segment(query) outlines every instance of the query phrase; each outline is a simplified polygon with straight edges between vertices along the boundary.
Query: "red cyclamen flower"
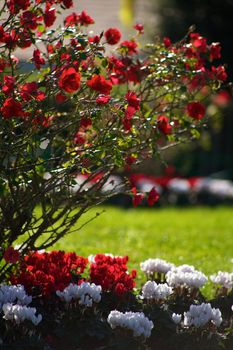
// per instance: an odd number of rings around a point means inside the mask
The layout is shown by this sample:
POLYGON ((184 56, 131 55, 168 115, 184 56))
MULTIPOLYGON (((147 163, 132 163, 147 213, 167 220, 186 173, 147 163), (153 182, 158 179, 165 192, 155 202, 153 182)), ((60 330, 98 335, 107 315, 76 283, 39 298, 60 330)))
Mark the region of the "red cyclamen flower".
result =
POLYGON ((105 31, 104 35, 108 44, 113 45, 117 44, 120 41, 121 37, 121 32, 116 28, 110 28, 106 31, 105 31))
POLYGON ((189 116, 197 120, 199 120, 203 118, 205 114, 206 108, 205 110, 205 106, 202 103, 198 102, 189 102, 187 106, 187 112, 189 116))

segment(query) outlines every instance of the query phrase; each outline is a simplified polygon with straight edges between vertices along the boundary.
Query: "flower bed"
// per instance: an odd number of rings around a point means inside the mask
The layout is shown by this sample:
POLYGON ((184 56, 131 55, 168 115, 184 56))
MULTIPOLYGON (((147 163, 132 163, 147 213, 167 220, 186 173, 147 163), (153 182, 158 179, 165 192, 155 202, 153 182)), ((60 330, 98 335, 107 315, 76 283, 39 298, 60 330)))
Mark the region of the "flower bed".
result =
POLYGON ((86 258, 78 256, 74 253, 65 253, 60 250, 50 252, 34 252, 20 258, 19 262, 14 264, 14 268, 10 278, 12 285, 0 285, 0 303, 2 319, 0 324, 2 345, 10 349, 61 349, 65 347, 69 349, 125 349, 129 347, 136 349, 197 349, 232 349, 233 343, 233 273, 220 272, 209 277, 216 289, 216 298, 210 301, 206 300, 199 289, 204 286, 208 279, 203 273, 188 265, 177 266, 160 259, 149 259, 141 263, 140 267, 146 276, 143 286, 136 286, 136 270, 129 272, 127 267, 128 257, 114 256, 110 254, 99 254, 86 258))

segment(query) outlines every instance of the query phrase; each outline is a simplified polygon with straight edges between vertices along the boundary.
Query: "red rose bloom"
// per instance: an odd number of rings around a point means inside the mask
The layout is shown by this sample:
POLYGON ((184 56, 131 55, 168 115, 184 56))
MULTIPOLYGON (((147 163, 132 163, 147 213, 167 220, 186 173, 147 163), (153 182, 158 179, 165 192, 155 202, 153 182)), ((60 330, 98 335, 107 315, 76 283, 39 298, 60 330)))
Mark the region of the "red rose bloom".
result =
POLYGON ((128 56, 129 55, 136 54, 138 52, 137 47, 138 47, 137 43, 133 40, 126 40, 121 43, 120 47, 127 49, 128 56))
POLYGON ((166 37, 164 37, 163 42, 166 48, 169 48, 171 46, 171 42, 170 38, 166 37))
POLYGON ((149 206, 153 206, 158 200, 159 199, 159 195, 155 188, 153 187, 149 193, 147 200, 147 202, 149 206))
POLYGON ((189 116, 197 120, 199 120, 203 118, 205 114, 205 107, 202 103, 198 102, 190 102, 187 106, 187 112, 189 116))
POLYGON ((220 43, 212 43, 210 47, 210 59, 211 61, 215 59, 220 59, 221 57, 221 48, 220 43))
POLYGON ((133 195, 132 202, 135 209, 142 201, 144 197, 144 194, 142 193, 138 193, 136 187, 133 187, 131 191, 132 191, 133 195))
POLYGON ((137 97, 135 93, 130 91, 128 91, 128 92, 125 96, 129 105, 130 106, 135 108, 135 110, 139 110, 140 108, 140 99, 138 98, 137 97))
POLYGON ((75 69, 71 67, 67 69, 64 69, 60 77, 59 82, 58 84, 61 89, 68 93, 73 93, 79 89, 80 85, 80 79, 81 77, 79 73, 77 73, 75 69))
POLYGON ((158 119, 158 124, 157 122, 158 128, 162 133, 166 135, 171 134, 172 130, 172 126, 169 123, 169 119, 165 116, 159 116, 158 119))
POLYGON ((101 105, 106 104, 111 100, 111 96, 107 95, 99 95, 96 99, 96 103, 101 104, 101 105))
POLYGON ((103 76, 99 75, 94 75, 91 79, 87 81, 87 85, 92 89, 99 92, 100 93, 105 95, 109 95, 112 88, 112 83, 104 78, 103 76))
POLYGON ((56 19, 56 10, 53 8, 46 8, 44 15, 44 22, 46 27, 49 27, 53 25, 56 19))
POLYGON ((121 32, 116 28, 109 28, 104 34, 105 37, 108 44, 113 45, 117 44, 120 41, 121 37, 121 32))
POLYGON ((78 14, 78 21, 80 24, 81 25, 87 26, 94 23, 94 20, 84 11, 83 10, 79 16, 78 14))
POLYGON ((24 114, 22 108, 22 106, 20 102, 13 100, 15 99, 11 97, 6 99, 1 109, 1 113, 2 113, 4 119, 8 119, 14 117, 22 117, 24 114))
POLYGON ((139 23, 138 22, 135 26, 134 24, 134 29, 136 29, 137 30, 139 34, 144 34, 144 25, 139 23))
POLYGON ((43 57, 41 57, 41 53, 40 50, 36 49, 35 51, 34 49, 33 56, 33 60, 35 65, 38 70, 42 67, 40 66, 45 64, 45 61, 43 57))
POLYGON ((73 6, 73 1, 71 0, 64 0, 62 1, 64 5, 67 9, 73 6))
POLYGON ((11 13, 11 14, 15 14, 19 13, 20 10, 26 10, 30 5, 30 0, 9 0, 7 3, 7 5, 11 13))
POLYGON ((8 247, 5 251, 3 255, 3 257, 7 263, 15 263, 19 260, 20 256, 19 252, 12 247, 10 247, 12 246, 8 247))

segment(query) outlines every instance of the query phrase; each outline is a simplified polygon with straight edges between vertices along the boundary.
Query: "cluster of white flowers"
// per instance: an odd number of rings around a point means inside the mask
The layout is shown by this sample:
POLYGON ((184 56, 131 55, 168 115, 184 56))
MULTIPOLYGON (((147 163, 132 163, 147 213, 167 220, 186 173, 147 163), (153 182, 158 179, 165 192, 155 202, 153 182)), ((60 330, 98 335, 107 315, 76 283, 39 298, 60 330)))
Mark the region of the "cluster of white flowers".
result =
POLYGON ((149 259, 142 262, 140 263, 140 267, 143 272, 148 275, 150 275, 156 272, 161 273, 167 273, 173 266, 174 268, 174 264, 173 264, 161 259, 149 259))
POLYGON ((233 273, 231 273, 219 271, 218 273, 210 276, 211 281, 216 284, 220 285, 225 288, 227 289, 231 289, 233 286, 233 273))
POLYGON ((93 305, 93 302, 98 303, 100 302, 101 298, 102 287, 100 285, 96 285, 93 283, 90 284, 89 282, 84 282, 79 285, 73 284, 72 283, 61 292, 62 291, 56 291, 57 296, 62 299, 66 302, 70 302, 72 300, 79 300, 79 305, 84 305, 90 307, 93 305))
POLYGON ((192 288, 200 288, 204 286, 208 279, 203 273, 197 270, 192 266, 188 265, 182 265, 177 267, 173 267, 166 275, 166 279, 168 284, 175 287, 183 285, 192 288))
POLYGON ((11 303, 16 303, 20 305, 27 305, 31 303, 32 299, 32 297, 27 295, 26 293, 23 285, 11 285, 13 286, 5 285, 0 285, 0 308, 4 305, 2 304, 11 303))
POLYGON ((19 324, 24 321, 27 320, 31 321, 34 325, 38 325, 39 322, 41 322, 42 318, 41 314, 38 314, 38 316, 35 315, 36 311, 36 308, 29 307, 16 304, 17 305, 13 305, 12 303, 7 303, 3 305, 2 309, 4 314, 3 318, 7 320, 15 321, 18 325, 19 324))
POLYGON ((147 281, 143 287, 142 288, 142 295, 143 299, 156 300, 163 300, 165 299, 172 294, 173 291, 172 288, 167 285, 167 283, 162 284, 158 284, 154 281, 147 281))
POLYGON ((153 322, 148 319, 142 312, 127 312, 123 313, 116 310, 115 311, 111 311, 107 319, 107 320, 113 330, 117 327, 121 327, 129 329, 133 331, 133 336, 137 337, 139 336, 150 337, 151 333, 151 329, 152 330, 154 326, 153 322))
POLYGON ((188 312, 184 312, 184 326, 188 327, 193 326, 197 327, 197 328, 201 327, 205 325, 210 321, 218 327, 221 323, 222 322, 221 311, 218 309, 212 308, 210 304, 208 303, 203 303, 200 305, 191 305, 189 310, 188 312))

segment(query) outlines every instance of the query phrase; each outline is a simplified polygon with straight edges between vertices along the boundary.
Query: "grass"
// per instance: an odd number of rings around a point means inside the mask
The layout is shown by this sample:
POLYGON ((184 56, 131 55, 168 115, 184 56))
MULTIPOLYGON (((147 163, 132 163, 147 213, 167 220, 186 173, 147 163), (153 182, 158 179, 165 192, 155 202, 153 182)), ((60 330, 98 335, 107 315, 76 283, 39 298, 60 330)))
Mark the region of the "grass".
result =
MULTIPOLYGON (((162 258, 167 260, 176 264, 190 264, 201 270, 208 275, 219 270, 226 271, 233 271, 233 211, 231 207, 222 207, 210 208, 206 207, 192 208, 138 209, 124 209, 112 207, 100 207, 90 211, 83 220, 90 218, 98 211, 104 210, 106 211, 78 232, 68 235, 56 244, 53 248, 68 251, 74 251, 80 255, 87 256, 91 254, 102 253, 111 253, 115 255, 128 255, 130 258, 129 268, 133 267, 139 269, 139 263, 144 260, 150 258, 162 258)), ((210 285, 203 292, 210 296, 210 285)), ((139 280, 143 277, 139 274, 139 280)))

